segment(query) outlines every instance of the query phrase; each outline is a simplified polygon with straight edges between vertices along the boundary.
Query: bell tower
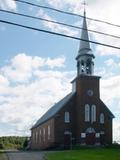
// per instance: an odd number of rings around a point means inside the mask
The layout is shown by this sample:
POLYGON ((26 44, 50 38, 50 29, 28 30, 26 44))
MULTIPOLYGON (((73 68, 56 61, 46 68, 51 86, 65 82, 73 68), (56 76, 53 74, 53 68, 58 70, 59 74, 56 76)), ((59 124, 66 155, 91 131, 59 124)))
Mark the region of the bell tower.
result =
POLYGON ((76 58, 77 62, 77 73, 78 77, 80 75, 93 75, 94 73, 94 64, 93 60, 95 57, 92 52, 91 47, 90 49, 89 37, 87 27, 86 17, 86 13, 84 10, 83 28, 82 26, 81 39, 79 49, 78 54, 76 58))

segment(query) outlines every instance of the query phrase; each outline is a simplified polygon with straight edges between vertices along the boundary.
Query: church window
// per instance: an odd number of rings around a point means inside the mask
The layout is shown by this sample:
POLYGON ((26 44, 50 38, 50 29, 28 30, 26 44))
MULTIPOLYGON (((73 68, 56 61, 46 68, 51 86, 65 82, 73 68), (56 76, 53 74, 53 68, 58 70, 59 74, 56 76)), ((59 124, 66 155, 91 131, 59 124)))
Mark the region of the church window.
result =
POLYGON ((65 116, 64 114, 65 118, 64 116, 65 120, 64 118, 65 122, 65 123, 69 123, 70 121, 70 116, 69 112, 65 112, 65 116))
POLYGON ((51 133, 50 129, 50 125, 48 125, 48 141, 50 138, 50 131, 51 133))
POLYGON ((73 93, 76 92, 76 82, 75 80, 72 84, 72 91, 73 93))
POLYGON ((34 131, 33 134, 33 139, 35 143, 35 138, 36 136, 34 131))
POLYGON ((36 130, 35 140, 36 144, 38 140, 38 132, 36 130))
POLYGON ((81 64, 81 73, 85 73, 85 63, 82 59, 81 64))
POLYGON ((90 74, 91 72, 90 68, 91 70, 91 60, 89 59, 87 60, 87 64, 86 71, 87 69, 87 74, 90 74))
POLYGON ((91 122, 96 122, 96 106, 94 105, 92 105, 91 112, 91 122))
POLYGON ((85 122, 89 122, 90 120, 90 107, 87 103, 85 106, 85 122))
POLYGON ((84 65, 84 61, 82 59, 81 64, 83 67, 84 65))
POLYGON ((80 65, 80 62, 78 60, 77 67, 81 66, 80 65))
POLYGON ((45 128, 43 128, 43 140, 45 143, 45 128))
POLYGON ((41 143, 41 128, 39 132, 40 141, 41 143))
POLYGON ((102 112, 100 115, 100 123, 103 124, 104 124, 104 114, 102 112))

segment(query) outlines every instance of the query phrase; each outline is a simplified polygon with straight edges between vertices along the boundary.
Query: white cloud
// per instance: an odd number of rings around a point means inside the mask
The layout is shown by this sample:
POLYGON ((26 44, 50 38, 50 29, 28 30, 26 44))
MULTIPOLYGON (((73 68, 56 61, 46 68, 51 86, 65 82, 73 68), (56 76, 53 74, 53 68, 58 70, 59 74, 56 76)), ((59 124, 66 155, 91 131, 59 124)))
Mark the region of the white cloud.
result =
POLYGON ((82 11, 80 10, 84 10, 81 8, 83 8, 82 1, 81 2, 77 0, 61 0, 63 1, 59 0, 55 1, 57 0, 47 0, 48 4, 56 8, 62 9, 64 9, 62 8, 67 9, 74 12, 74 13, 78 13, 82 11))
MULTIPOLYGON (((19 54, 10 60, 10 61, 9 65, 2 67, 1 71, 0 80, 1 84, 0 89, 0 122, 6 126, 6 127, 10 126, 9 127, 13 128, 13 130, 10 129, 10 134, 15 134, 24 135, 24 133, 29 133, 29 130, 31 126, 47 109, 61 98, 65 96, 70 90, 71 88, 70 81, 69 77, 72 77, 72 73, 60 71, 54 71, 53 68, 59 68, 64 67, 65 59, 66 58, 62 56, 52 59, 48 57, 47 58, 43 58, 34 56, 35 57, 28 56, 25 54, 19 54), (31 82, 28 75, 30 75, 33 80, 31 82), (28 83, 26 83, 26 78, 27 80, 28 83), (46 70, 46 66, 48 67, 46 70), (20 75, 23 74, 23 76, 20 75)), ((4 135, 8 135, 8 131, 3 134, 4 135)))
POLYGON ((16 10, 17 8, 16 2, 13 0, 0 0, 0 8, 7 10, 16 10))
POLYGON ((114 121, 113 126, 114 126, 114 130, 113 134, 114 140, 115 141, 119 143, 120 143, 120 123, 116 121, 114 121))
MULTIPOLYGON (((43 25, 48 28, 52 31, 55 32, 59 32, 63 34, 68 34, 66 35, 73 36, 78 35, 78 32, 75 30, 73 30, 65 26, 58 24, 57 24, 50 22, 45 22, 44 20, 43 25)), ((45 18, 45 19, 57 22, 56 20, 42 10, 40 9, 37 14, 36 16, 39 17, 45 18)))
POLYGON ((107 60, 106 59, 105 64, 110 68, 115 69, 119 69, 120 67, 120 63, 118 58, 117 60, 119 61, 115 61, 115 60, 111 58, 107 60))
POLYGON ((49 68, 55 68, 64 67, 65 65, 64 66, 65 61, 65 57, 63 56, 56 58, 52 59, 48 57, 49 58, 43 58, 35 56, 35 57, 28 56, 25 54, 19 54, 12 59, 11 60, 9 65, 8 63, 8 65, 1 68, 1 71, 4 75, 6 77, 10 80, 14 82, 28 82, 32 77, 33 71, 40 68, 41 67, 45 66, 49 68))
POLYGON ((113 101, 114 98, 118 98, 119 100, 120 95, 120 91, 119 93, 120 87, 120 76, 119 75, 117 76, 113 76, 106 79, 102 79, 101 82, 102 93, 101 91, 102 98, 104 98, 104 100, 110 103, 112 99, 113 101))
MULTIPOLYGON (((94 19, 98 19, 110 22, 116 24, 120 25, 120 21, 118 17, 118 16, 120 13, 119 7, 120 3, 120 1, 119 0, 115 0, 117 1, 115 3, 114 0, 109 1, 109 0, 104 1, 104 0, 99 1, 95 1, 87 0, 88 5, 86 11, 87 9, 87 16, 92 18, 94 19)), ((83 11, 84 7, 83 8, 82 1, 78 3, 78 0, 62 0, 62 2, 61 4, 61 0, 47 0, 48 4, 54 7, 65 10, 65 9, 69 11, 83 15, 83 11)), ((119 27, 113 27, 109 25, 103 23, 99 23, 95 21, 88 21, 88 28, 94 30, 110 34, 118 36, 120 35, 120 31, 119 27)), ((120 47, 119 40, 119 39, 108 37, 110 36, 105 36, 98 34, 94 33, 90 33, 91 37, 91 40, 115 46, 120 47)), ((102 56, 107 56, 112 55, 120 57, 120 55, 119 50, 97 45, 96 48, 96 53, 102 56)), ((76 23, 78 23, 77 21, 76 23)))

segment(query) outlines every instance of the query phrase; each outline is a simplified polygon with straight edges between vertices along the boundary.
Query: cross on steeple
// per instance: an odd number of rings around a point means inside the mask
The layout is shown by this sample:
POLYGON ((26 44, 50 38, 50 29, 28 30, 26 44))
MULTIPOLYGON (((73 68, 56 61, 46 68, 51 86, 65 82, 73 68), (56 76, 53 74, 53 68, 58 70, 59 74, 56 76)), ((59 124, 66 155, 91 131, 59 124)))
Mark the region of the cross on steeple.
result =
POLYGON ((86 7, 87 5, 86 0, 83 0, 85 1, 81 4, 84 6, 84 17, 86 13, 86 7))

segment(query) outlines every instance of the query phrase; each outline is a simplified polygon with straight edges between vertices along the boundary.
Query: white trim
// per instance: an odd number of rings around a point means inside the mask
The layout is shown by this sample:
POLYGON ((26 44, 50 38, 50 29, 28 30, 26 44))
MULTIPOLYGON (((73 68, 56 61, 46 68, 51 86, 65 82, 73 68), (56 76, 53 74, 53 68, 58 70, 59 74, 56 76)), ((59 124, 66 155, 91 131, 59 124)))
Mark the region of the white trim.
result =
POLYGON ((86 133, 96 133, 94 128, 90 127, 86 129, 86 133))
POLYGON ((96 135, 96 138, 100 138, 100 133, 96 133, 95 137, 96 135))
POLYGON ((81 138, 86 138, 86 133, 81 133, 81 138))

